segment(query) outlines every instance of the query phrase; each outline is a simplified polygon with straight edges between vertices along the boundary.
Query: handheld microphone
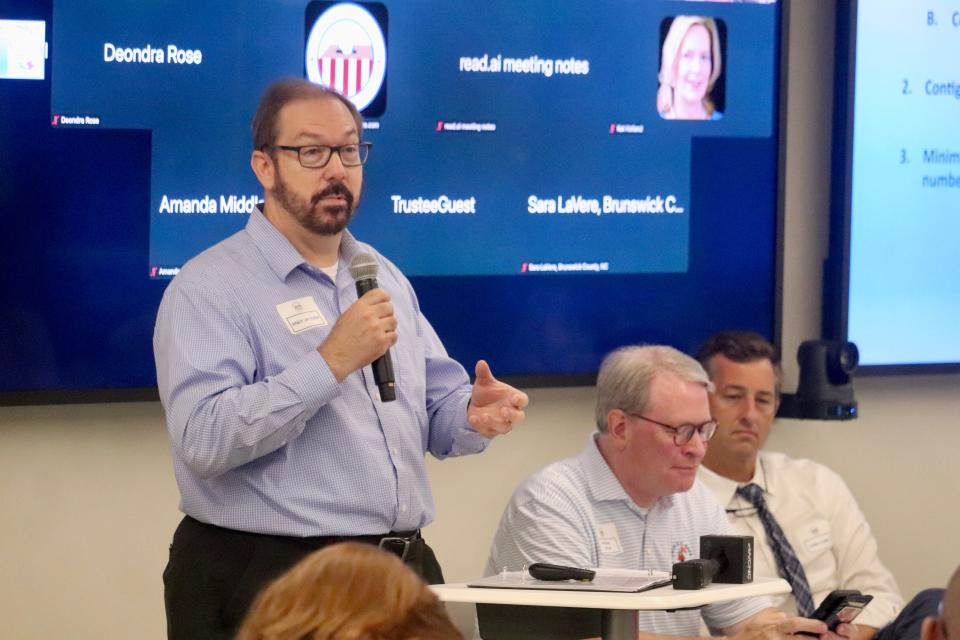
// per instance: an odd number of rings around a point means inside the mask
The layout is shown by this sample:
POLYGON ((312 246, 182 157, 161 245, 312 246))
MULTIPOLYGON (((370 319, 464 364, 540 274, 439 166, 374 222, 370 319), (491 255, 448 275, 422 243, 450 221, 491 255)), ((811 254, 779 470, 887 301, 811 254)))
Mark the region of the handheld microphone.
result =
MULTIPOLYGON (((378 287, 376 277, 378 269, 378 265, 374 258, 368 253, 358 253, 351 258, 349 268, 351 276, 355 280, 358 298, 373 289, 378 287)), ((389 350, 371 363, 375 383, 377 384, 382 402, 394 401, 396 399, 395 378, 389 350)))

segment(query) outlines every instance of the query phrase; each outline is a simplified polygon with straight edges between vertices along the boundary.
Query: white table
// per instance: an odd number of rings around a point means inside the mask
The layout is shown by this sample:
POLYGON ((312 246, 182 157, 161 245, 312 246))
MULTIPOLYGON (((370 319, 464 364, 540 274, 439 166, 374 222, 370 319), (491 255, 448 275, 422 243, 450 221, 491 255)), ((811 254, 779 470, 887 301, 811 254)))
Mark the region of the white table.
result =
POLYGON ((606 640, 636 640, 638 625, 638 611, 643 610, 672 610, 697 607, 712 603, 754 596, 780 594, 790 592, 789 584, 785 580, 777 578, 760 578, 751 583, 743 584, 712 584, 702 590, 675 590, 669 586, 639 593, 621 593, 586 591, 566 591, 507 588, 503 589, 469 587, 464 583, 434 585, 430 587, 441 601, 448 602, 602 609, 602 637, 606 640))

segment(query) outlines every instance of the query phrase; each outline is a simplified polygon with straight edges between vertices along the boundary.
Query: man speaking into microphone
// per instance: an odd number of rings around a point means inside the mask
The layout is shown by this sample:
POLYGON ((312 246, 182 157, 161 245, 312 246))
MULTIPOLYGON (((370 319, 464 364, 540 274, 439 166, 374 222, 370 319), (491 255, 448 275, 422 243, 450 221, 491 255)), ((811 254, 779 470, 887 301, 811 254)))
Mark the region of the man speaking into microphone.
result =
POLYGON ((317 548, 347 539, 377 544, 396 553, 430 582, 443 581, 439 565, 418 531, 435 517, 424 462, 425 451, 439 458, 481 452, 492 437, 507 432, 524 417, 527 395, 495 379, 485 361, 477 362, 473 386, 463 368, 448 355, 420 308, 410 283, 391 262, 346 231, 357 206, 370 145, 362 141, 362 118, 350 101, 325 88, 300 79, 280 81, 267 89, 254 116, 251 167, 264 189, 264 203, 251 213, 246 228, 190 260, 165 290, 153 338, 159 390, 165 411, 184 518, 174 535, 164 579, 169 638, 232 638, 252 599, 265 583, 317 548))

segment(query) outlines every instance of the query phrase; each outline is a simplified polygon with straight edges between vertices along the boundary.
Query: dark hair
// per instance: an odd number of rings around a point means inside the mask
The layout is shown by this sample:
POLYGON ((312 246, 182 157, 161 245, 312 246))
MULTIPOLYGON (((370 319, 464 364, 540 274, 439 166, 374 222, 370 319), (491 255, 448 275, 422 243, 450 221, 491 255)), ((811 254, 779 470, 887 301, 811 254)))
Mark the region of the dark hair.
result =
POLYGON ((776 377, 776 393, 780 395, 782 373, 780 355, 773 345, 762 336, 752 331, 724 331, 712 334, 696 353, 696 358, 711 375, 711 361, 714 356, 721 355, 734 362, 741 363, 747 363, 763 360, 769 361, 773 367, 776 377))
POLYGON ((331 98, 339 101, 347 107, 356 124, 358 134, 362 140, 362 117, 353 103, 335 90, 299 78, 286 78, 271 84, 262 95, 258 108, 252 120, 253 146, 254 150, 261 150, 264 146, 274 144, 276 140, 278 116, 283 107, 290 103, 298 100, 331 98))

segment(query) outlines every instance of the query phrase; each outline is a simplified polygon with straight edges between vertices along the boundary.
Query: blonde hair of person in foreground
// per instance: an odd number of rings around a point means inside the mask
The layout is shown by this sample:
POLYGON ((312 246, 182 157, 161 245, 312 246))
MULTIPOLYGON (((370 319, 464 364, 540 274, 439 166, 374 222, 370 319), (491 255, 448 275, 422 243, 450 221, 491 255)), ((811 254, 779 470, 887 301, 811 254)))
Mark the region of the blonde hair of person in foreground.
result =
POLYGON ((237 636, 237 640, 461 640, 462 636, 449 619, 443 606, 422 580, 395 555, 371 545, 347 542, 329 546, 311 554, 269 585, 255 600, 237 636))

